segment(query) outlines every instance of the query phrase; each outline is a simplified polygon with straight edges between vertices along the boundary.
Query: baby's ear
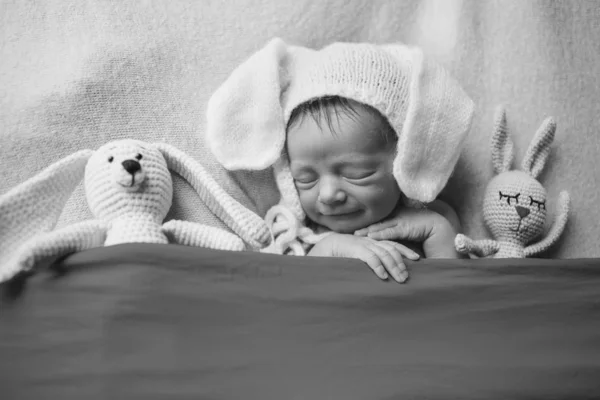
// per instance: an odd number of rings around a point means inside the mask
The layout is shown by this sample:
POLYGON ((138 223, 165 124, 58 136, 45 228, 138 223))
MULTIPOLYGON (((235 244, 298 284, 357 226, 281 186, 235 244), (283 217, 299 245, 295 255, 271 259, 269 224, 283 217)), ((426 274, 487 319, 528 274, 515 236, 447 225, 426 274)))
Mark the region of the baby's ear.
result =
POLYGON ((280 155, 285 141, 285 126, 284 115, 280 100, 280 96, 288 78, 284 66, 288 53, 288 46, 281 39, 275 38, 235 69, 226 81, 217 89, 208 102, 206 140, 215 157, 226 169, 233 170, 245 169, 252 170, 264 169, 272 165, 280 155))
POLYGON ((496 110, 494 120, 493 133, 491 139, 491 146, 492 160, 495 173, 499 174, 510 170, 514 159, 514 144, 509 134, 507 127, 506 112, 504 106, 499 106, 496 110))
POLYGON ((531 143, 523 160, 522 169, 534 178, 537 178, 543 169, 547 161, 551 149, 550 147, 554 139, 556 128, 556 123, 552 117, 548 117, 540 126, 533 138, 531 143))

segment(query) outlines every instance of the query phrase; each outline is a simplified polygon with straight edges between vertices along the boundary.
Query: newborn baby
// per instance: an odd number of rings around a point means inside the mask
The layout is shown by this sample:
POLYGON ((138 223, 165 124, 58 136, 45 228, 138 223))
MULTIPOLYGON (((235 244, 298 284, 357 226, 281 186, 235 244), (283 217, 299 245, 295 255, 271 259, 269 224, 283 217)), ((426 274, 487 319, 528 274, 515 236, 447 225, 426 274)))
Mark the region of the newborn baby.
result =
POLYGON ((418 48, 401 44, 334 43, 318 50, 287 44, 276 37, 236 68, 210 99, 207 109, 207 142, 217 161, 230 170, 262 170, 272 167, 282 199, 265 216, 274 237, 272 244, 263 250, 279 254, 348 257, 361 259, 382 279, 392 278, 398 282, 405 282, 408 275, 402 258, 418 259, 420 251, 424 257, 458 257, 453 244, 454 237, 460 228, 456 215, 450 207, 437 199, 456 165, 472 120, 473 103, 460 86, 443 68, 432 61, 418 48))
POLYGON ((291 171, 302 207, 313 227, 318 230, 325 229, 335 232, 315 244, 307 254, 314 256, 333 256, 358 258, 366 262, 381 279, 387 279, 389 273, 397 282, 404 282, 408 276, 402 258, 419 259, 419 253, 395 241, 400 240, 421 243, 424 256, 428 258, 459 258, 454 246, 454 238, 460 229, 457 216, 449 206, 438 200, 422 209, 405 207, 402 193, 394 177, 392 170, 396 152, 397 134, 384 117, 374 108, 349 99, 334 96, 315 99, 298 106, 292 113, 288 124, 286 145, 291 171))

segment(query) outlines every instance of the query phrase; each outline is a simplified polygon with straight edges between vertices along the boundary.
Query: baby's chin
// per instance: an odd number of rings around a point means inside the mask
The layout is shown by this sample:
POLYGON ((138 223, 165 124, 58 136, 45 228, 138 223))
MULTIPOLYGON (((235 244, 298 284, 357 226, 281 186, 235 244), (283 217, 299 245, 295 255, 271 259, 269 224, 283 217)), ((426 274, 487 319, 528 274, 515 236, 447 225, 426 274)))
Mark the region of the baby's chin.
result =
POLYGON ((346 234, 352 234, 356 231, 365 227, 371 225, 370 221, 366 221, 362 213, 358 215, 353 217, 338 217, 320 216, 316 222, 321 225, 330 230, 337 233, 346 234))
POLYGON ((352 226, 339 226, 339 224, 333 224, 335 225, 328 224, 330 225, 323 225, 331 231, 342 234, 354 234, 355 231, 362 228, 355 228, 352 226))

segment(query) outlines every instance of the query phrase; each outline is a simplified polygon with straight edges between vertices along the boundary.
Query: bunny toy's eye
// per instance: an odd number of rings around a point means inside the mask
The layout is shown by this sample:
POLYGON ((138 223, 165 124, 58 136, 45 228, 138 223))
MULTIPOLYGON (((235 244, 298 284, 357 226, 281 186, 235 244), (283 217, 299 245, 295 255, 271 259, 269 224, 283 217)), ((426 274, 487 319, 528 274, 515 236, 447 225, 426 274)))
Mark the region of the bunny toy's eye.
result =
POLYGON ((111 163, 113 162, 114 158, 115 157, 111 156, 108 158, 108 162, 111 163))
POLYGON ((135 158, 139 161, 140 160, 142 159, 142 155, 138 153, 135 158))
POLYGON ((513 195, 505 194, 500 191, 499 192, 499 200, 506 199, 508 205, 511 205, 511 200, 514 200, 513 205, 514 203, 519 204, 519 199, 520 193, 513 195))
POLYGON ((532 198, 534 197, 530 196, 529 195, 530 199, 530 205, 537 205, 538 209, 538 210, 545 209, 546 209, 545 203, 547 202, 543 201, 538 201, 532 198))

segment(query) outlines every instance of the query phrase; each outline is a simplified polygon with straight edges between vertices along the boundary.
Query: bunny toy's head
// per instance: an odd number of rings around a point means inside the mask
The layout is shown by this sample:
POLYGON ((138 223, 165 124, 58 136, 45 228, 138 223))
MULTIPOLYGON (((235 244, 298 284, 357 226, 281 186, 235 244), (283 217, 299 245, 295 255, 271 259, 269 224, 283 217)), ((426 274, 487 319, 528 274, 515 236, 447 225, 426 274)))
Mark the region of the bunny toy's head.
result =
POLYGON ((484 219, 495 239, 503 241, 514 241, 523 245, 529 243, 543 233, 546 219, 546 191, 540 183, 523 171, 514 170, 505 172, 494 177, 488 185, 484 199, 484 219))
POLYGON ((156 222, 162 222, 171 207, 173 192, 171 175, 162 152, 155 146, 135 140, 128 139, 111 142, 99 148, 90 158, 86 166, 84 182, 88 204, 93 214, 98 218, 109 220, 119 217, 125 214, 141 213, 152 216, 156 222))
POLYGON ((556 125, 552 118, 547 118, 539 128, 532 140, 523 161, 521 170, 511 170, 514 157, 514 145, 507 130, 506 115, 503 108, 499 108, 496 115, 494 129, 491 142, 494 171, 496 175, 488 184, 484 198, 483 213, 485 223, 496 240, 513 243, 520 246, 524 246, 536 239, 543 233, 547 214, 546 207, 547 191, 537 179, 544 167, 550 152, 550 146, 554 138, 556 125))

